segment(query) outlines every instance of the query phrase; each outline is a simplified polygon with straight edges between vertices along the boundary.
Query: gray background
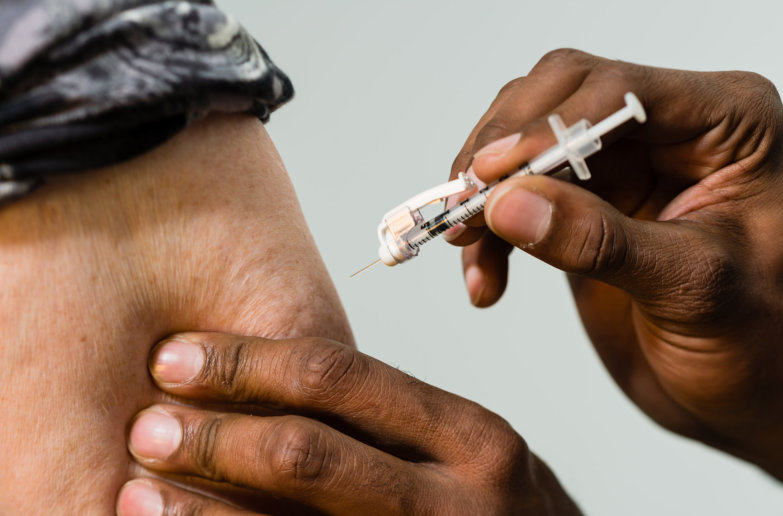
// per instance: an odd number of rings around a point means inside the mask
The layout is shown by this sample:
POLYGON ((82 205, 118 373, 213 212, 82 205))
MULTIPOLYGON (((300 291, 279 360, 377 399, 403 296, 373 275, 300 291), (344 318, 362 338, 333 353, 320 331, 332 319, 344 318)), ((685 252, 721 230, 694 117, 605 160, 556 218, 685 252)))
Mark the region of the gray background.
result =
POLYGON ((513 255, 509 290, 498 305, 488 310, 472 309, 465 294, 458 251, 442 242, 430 244, 415 261, 390 270, 381 265, 350 281, 347 276, 376 258, 376 227, 383 213, 409 197, 448 178, 451 162, 470 131, 502 85, 529 70, 546 51, 560 47, 574 47, 603 56, 658 66, 702 70, 741 69, 756 71, 783 85, 783 73, 777 57, 783 46, 780 25, 783 7, 774 1, 659 0, 652 2, 606 0, 530 2, 472 1, 303 1, 268 2, 223 0, 218 3, 239 18, 295 82, 297 99, 274 115, 268 127, 289 169, 311 228, 347 310, 361 349, 426 381, 476 401, 506 417, 557 474, 567 489, 589 515, 783 515, 783 488, 748 465, 658 429, 620 393, 604 371, 580 325, 563 274, 518 252, 513 255))

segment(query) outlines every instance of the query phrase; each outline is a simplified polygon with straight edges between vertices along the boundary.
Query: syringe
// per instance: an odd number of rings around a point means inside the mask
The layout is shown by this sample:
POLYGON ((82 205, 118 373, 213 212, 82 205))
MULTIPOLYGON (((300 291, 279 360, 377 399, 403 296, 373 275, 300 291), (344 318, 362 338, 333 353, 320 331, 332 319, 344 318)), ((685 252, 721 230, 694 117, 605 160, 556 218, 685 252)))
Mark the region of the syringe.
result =
POLYGON ((635 94, 628 92, 625 97, 626 106, 593 126, 586 120, 582 120, 567 129, 558 115, 551 115, 548 120, 559 142, 524 165, 515 173, 505 176, 481 189, 475 194, 426 222, 421 214, 421 208, 452 196, 475 188, 475 184, 462 172, 456 180, 430 189, 410 199, 385 215, 378 228, 380 261, 391 267, 418 255, 421 247, 448 229, 474 216, 483 210, 490 194, 497 185, 508 178, 523 175, 545 174, 557 171, 562 165, 569 163, 576 176, 583 180, 590 179, 590 173, 584 160, 601 149, 601 137, 632 119, 642 124, 647 120, 645 111, 635 94))

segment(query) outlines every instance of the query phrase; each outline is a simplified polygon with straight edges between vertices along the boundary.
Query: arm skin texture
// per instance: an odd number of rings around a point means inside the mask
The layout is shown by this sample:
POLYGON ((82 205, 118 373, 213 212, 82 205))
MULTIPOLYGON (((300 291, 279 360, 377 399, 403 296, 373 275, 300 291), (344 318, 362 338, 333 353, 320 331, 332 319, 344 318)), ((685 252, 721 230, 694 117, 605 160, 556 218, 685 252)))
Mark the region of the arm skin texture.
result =
POLYGON ((34 194, 0 209, 0 409, 2 413, 0 432, 0 515, 73 514, 112 515, 119 486, 140 473, 125 448, 128 421, 144 406, 172 399, 154 388, 146 367, 151 345, 164 336, 183 329, 215 330, 275 338, 320 336, 353 345, 353 339, 337 295, 307 229, 287 174, 262 124, 250 116, 211 117, 196 124, 154 152, 117 167, 53 180, 34 194))

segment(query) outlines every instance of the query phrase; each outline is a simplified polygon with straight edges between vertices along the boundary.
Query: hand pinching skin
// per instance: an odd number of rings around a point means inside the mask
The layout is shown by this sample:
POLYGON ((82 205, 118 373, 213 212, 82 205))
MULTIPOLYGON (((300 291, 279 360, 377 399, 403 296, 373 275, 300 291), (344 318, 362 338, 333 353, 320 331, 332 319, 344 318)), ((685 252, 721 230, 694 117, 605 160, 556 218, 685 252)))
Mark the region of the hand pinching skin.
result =
MULTIPOLYGON (((271 340, 209 333, 190 333, 173 336, 154 351, 150 369, 159 387, 181 398, 228 403, 236 410, 223 412, 172 405, 157 405, 138 414, 129 433, 129 449, 141 464, 154 471, 226 483, 294 502, 330 514, 506 514, 535 509, 535 514, 580 514, 543 462, 530 452, 522 438, 500 417, 474 403, 432 387, 345 345, 322 339, 271 340), (278 410, 280 415, 251 416, 248 407, 278 410)), ((118 503, 119 514, 188 514, 211 515, 246 514, 213 499, 185 491, 161 480, 134 480, 122 490, 118 503), (150 512, 136 510, 149 500, 150 512)), ((266 507, 262 501, 252 508, 259 511, 266 507)))

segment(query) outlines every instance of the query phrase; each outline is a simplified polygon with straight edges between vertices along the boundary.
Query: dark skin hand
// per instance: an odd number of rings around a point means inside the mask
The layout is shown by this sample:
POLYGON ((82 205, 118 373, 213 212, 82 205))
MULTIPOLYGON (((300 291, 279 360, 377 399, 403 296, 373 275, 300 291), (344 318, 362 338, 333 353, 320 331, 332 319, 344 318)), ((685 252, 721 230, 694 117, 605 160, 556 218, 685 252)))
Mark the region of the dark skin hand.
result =
MULTIPOLYGON (((220 412, 176 405, 157 405, 138 414, 129 432, 129 448, 140 464, 157 473, 221 483, 295 502, 311 509, 305 513, 341 515, 374 514, 512 514, 576 516, 580 513, 543 462, 530 452, 525 442, 502 418, 474 403, 438 389, 342 344, 322 339, 270 340, 210 333, 181 333, 160 344, 152 353, 150 371, 159 388, 186 401, 220 403, 220 412), (279 415, 252 416, 271 408, 279 415)), ((221 516, 258 513, 250 510, 262 510, 277 514, 292 514, 297 510, 290 505, 279 513, 261 505, 243 509, 174 486, 164 480, 138 479, 125 484, 116 505, 120 516, 176 515, 221 516)))
POLYGON ((630 125, 609 138, 610 146, 588 161, 594 178, 577 184, 550 177, 526 177, 507 180, 492 193, 484 213, 462 227, 449 230, 449 241, 464 247, 463 260, 469 294, 475 306, 486 307, 496 303, 506 287, 509 253, 514 245, 567 273, 586 330, 611 375, 633 402, 663 427, 746 459, 783 481, 783 257, 783 107, 773 84, 758 75, 742 72, 701 73, 652 68, 605 59, 572 50, 559 50, 546 55, 527 76, 513 81, 504 87, 474 130, 454 163, 452 177, 471 166, 476 176, 487 183, 518 169, 522 164, 556 142, 545 118, 552 113, 560 114, 568 126, 585 117, 594 124, 623 106, 623 93, 634 92, 648 111, 646 125, 630 125))

